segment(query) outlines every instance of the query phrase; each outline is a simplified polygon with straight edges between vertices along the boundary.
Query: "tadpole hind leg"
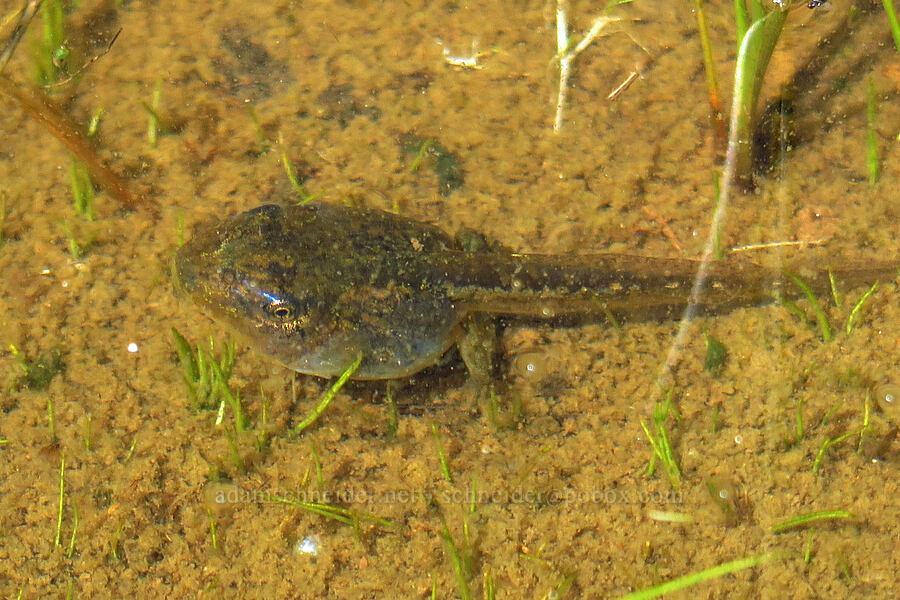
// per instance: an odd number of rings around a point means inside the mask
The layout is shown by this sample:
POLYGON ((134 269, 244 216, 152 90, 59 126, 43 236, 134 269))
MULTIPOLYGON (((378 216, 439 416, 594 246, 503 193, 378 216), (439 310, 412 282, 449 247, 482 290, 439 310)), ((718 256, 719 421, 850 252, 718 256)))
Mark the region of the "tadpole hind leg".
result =
MULTIPOLYGON (((503 393, 498 358, 500 350, 498 324, 496 318, 480 313, 472 313, 463 322, 464 335, 458 343, 459 352, 468 370, 469 379, 466 387, 472 390, 473 404, 479 408, 482 415, 494 429, 504 429, 513 426, 518 414, 517 410, 503 410, 497 397, 503 393)), ((499 244, 490 242, 481 234, 466 227, 457 232, 455 240, 459 247, 466 252, 474 254, 512 251, 499 244)))
POLYGON ((472 396, 482 415, 494 429, 506 429, 514 426, 518 411, 515 407, 506 408, 498 398, 502 393, 502 380, 498 375, 498 365, 499 339, 497 321, 484 314, 475 314, 467 318, 463 325, 465 334, 459 343, 460 354, 469 372, 468 388, 472 390, 472 396))
POLYGON ((474 314, 469 316, 463 324, 464 334, 459 343, 460 354, 469 372, 470 380, 483 388, 487 388, 493 379, 496 371, 495 357, 498 347, 498 339, 497 328, 495 320, 483 314, 474 314))

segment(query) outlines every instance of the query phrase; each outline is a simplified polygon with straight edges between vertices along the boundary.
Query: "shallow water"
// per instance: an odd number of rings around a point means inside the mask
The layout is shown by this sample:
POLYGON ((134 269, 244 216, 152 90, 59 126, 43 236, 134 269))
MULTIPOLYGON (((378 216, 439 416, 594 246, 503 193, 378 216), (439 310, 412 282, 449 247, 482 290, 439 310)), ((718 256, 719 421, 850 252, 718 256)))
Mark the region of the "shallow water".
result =
MULTIPOLYGON (((66 150, 4 97, 0 120, 0 191, 7 207, 0 250, 0 483, 0 593, 7 597, 60 596, 70 587, 82 597, 428 597, 435 580, 440 598, 460 595, 442 538, 443 517, 460 547, 469 526, 473 595, 481 595, 483 573, 490 573, 500 597, 541 597, 572 577, 567 597, 612 597, 735 559, 779 550, 785 559, 704 584, 703 596, 893 597, 898 532, 896 414, 878 403, 877 392, 899 381, 897 282, 881 281, 849 335, 842 328, 862 289, 841 289, 842 305, 822 299, 836 332, 831 342, 782 306, 753 307, 691 324, 673 376, 680 420, 668 425, 684 480, 675 490, 663 474, 645 475, 651 450, 639 422, 649 422, 677 323, 567 326, 508 322, 501 341, 510 376, 499 397, 503 407, 521 404, 522 415, 512 428, 498 428, 481 416, 458 362, 422 375, 400 393, 396 436, 381 386, 363 383, 345 387, 317 425, 298 438, 287 430, 312 408, 328 383, 288 372, 239 347, 234 382, 254 426, 261 427, 265 396, 271 444, 257 452, 252 432, 234 439, 245 468, 238 469, 214 411, 195 413, 188 404, 169 328, 175 325, 189 340, 224 339, 222 329, 172 295, 167 264, 184 231, 266 202, 290 202, 294 195, 280 160, 285 151, 308 190, 324 201, 392 209, 451 231, 468 226, 517 251, 629 253, 698 257, 711 221, 715 156, 699 39, 689 3, 635 3, 616 9, 625 19, 576 59, 561 133, 552 133, 556 87, 554 10, 540 2, 426 3, 226 2, 211 8, 187 2, 127 3, 114 15, 89 2, 70 16, 72 44, 92 56, 121 27, 115 46, 58 96, 80 123, 102 106, 101 143, 114 167, 151 192, 160 214, 123 210, 101 191, 93 224, 72 213, 66 150), (266 499, 268 495, 326 500, 394 522, 390 529, 363 520, 361 531, 266 499), (434 140, 460 160, 465 180, 454 190, 440 182, 435 152, 414 170, 409 137, 434 140), (66 367, 44 390, 27 389, 9 343, 31 359, 61 350, 66 367), (803 512, 849 510, 855 517, 773 535, 771 525, 803 512), (180 127, 149 146, 145 109, 160 80, 160 113, 180 127), (717 376, 704 371, 704 331, 726 345, 729 359, 717 376), (816 474, 811 470, 822 443, 862 426, 868 396, 870 429, 827 450, 816 474), (482 52, 478 70, 449 66, 443 54, 468 56, 474 39, 482 52), (648 54, 653 59, 635 82, 613 102, 605 98, 648 54), (60 547, 55 547, 61 457, 65 458, 65 495, 60 547), (72 260, 62 222, 90 244, 82 258, 72 260), (708 484, 736 495, 731 512, 709 499, 708 484), (689 525, 655 521, 651 510, 692 514, 689 525), (444 480, 432 426, 436 427, 453 480, 444 480), (47 402, 53 403, 57 444, 47 428, 47 402), (263 130, 259 136, 247 108, 251 106, 263 130)), ((821 246, 755 252, 758 261, 777 264, 780 253, 792 256, 890 259, 898 255, 898 58, 881 11, 844 22, 850 4, 836 1, 830 8, 792 12, 763 94, 769 100, 816 55, 814 75, 798 81, 794 146, 753 194, 733 196, 723 234, 727 247, 788 240, 826 240, 821 246), (868 184, 865 158, 867 85, 878 91, 877 129, 883 169, 877 186, 868 184)), ((724 97, 735 55, 730 2, 707 7, 724 97)), ((589 28, 596 9, 588 2, 573 2, 570 12, 575 37, 589 28)), ((30 76, 25 46, 6 71, 20 82, 30 76)))

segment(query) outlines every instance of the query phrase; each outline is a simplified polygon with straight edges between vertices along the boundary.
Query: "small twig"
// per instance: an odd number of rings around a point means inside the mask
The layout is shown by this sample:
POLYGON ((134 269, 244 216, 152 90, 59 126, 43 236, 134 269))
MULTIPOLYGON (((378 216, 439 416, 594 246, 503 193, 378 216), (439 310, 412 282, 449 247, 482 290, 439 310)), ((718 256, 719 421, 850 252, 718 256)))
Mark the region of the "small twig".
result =
POLYGON ((13 54, 28 26, 40 7, 42 0, 26 0, 24 5, 19 14, 19 19, 14 28, 7 42, 6 46, 0 54, 0 73, 2 73, 13 54))
POLYGON ((92 57, 73 73, 61 80, 54 83, 43 85, 41 89, 51 89, 63 86, 67 84, 77 77, 81 75, 88 67, 111 51, 114 44, 123 30, 120 28, 111 39, 104 50, 92 57))
MULTIPOLYGON (((136 209, 143 205, 155 211, 155 203, 142 196, 134 195, 120 176, 104 165, 99 156, 82 134, 79 127, 44 94, 39 90, 22 88, 1 73, 10 59, 28 26, 42 4, 42 0, 26 0, 18 21, 5 47, 0 55, 0 94, 5 94, 15 100, 27 114, 40 123, 86 165, 92 178, 123 205, 131 209, 136 209)), ((119 35, 118 31, 110 41, 106 50, 91 59, 80 69, 70 77, 49 87, 65 84, 109 51, 119 35)))
POLYGON ((554 133, 558 133, 561 129, 563 108, 566 96, 566 91, 570 74, 571 62, 572 58, 567 55, 568 43, 567 18, 565 0, 558 0, 556 14, 557 44, 557 53, 560 63, 560 76, 554 124, 554 133))
POLYGON ((802 247, 811 246, 817 246, 825 244, 827 240, 821 239, 815 240, 794 240, 762 243, 745 245, 731 248, 728 253, 735 253, 781 247, 798 246, 802 247))
POLYGON ((603 15, 596 18, 592 26, 584 38, 573 47, 570 47, 567 18, 566 0, 557 0, 556 19, 557 43, 557 58, 560 64, 560 76, 556 107, 556 113, 554 123, 554 134, 561 130, 563 113, 572 64, 577 55, 587 48, 600 34, 603 29, 609 24, 621 20, 620 18, 603 15))
POLYGON ((145 197, 134 195, 120 176, 106 166, 81 133, 77 125, 39 90, 24 89, 16 85, 10 78, 0 75, 0 93, 4 93, 16 100, 26 113, 40 123, 87 166, 92 178, 123 205, 132 210, 143 207, 155 210, 155 203, 145 197))
POLYGON ((649 50, 635 40, 631 35, 626 33, 634 44, 643 50, 646 55, 643 59, 635 64, 634 68, 625 78, 622 82, 607 95, 607 100, 612 101, 616 99, 634 83, 638 78, 642 78, 644 73, 647 69, 653 60, 649 50))
POLYGON ((661 228, 664 235, 678 252, 682 252, 683 248, 672 229, 665 220, 656 210, 649 206, 646 205, 642 206, 642 211, 654 220, 661 228))
POLYGON ((611 101, 614 100, 622 93, 630 87, 632 83, 640 77, 640 72, 636 70, 632 70, 621 83, 608 94, 607 99, 611 101))
POLYGON ((471 51, 469 55, 453 55, 449 49, 440 38, 435 38, 435 41, 442 46, 442 52, 445 63, 451 66, 466 69, 481 70, 485 68, 479 61, 486 54, 478 50, 478 43, 477 39, 473 39, 471 46, 471 51))

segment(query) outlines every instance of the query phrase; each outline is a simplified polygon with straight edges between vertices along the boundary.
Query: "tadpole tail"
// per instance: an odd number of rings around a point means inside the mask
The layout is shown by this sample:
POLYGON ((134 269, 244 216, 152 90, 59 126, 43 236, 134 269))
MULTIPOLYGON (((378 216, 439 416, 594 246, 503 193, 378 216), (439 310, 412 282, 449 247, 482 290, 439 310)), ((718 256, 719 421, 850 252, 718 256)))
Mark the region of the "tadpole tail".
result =
MULTIPOLYGON (((461 278, 470 281, 459 300, 464 310, 481 311, 496 314, 544 318, 571 315, 592 317, 604 315, 626 321, 663 320, 680 318, 690 303, 701 261, 673 258, 658 258, 612 254, 586 255, 527 255, 497 256, 485 254, 468 261, 461 278)), ((800 297, 805 293, 792 277, 797 278, 822 299, 824 293, 831 297, 832 279, 837 289, 845 292, 862 285, 870 286, 877 281, 894 281, 898 276, 899 262, 835 261, 833 265, 795 261, 786 263, 782 268, 772 268, 732 256, 710 264, 693 306, 696 315, 720 314, 740 307, 766 304, 783 297, 800 297)))

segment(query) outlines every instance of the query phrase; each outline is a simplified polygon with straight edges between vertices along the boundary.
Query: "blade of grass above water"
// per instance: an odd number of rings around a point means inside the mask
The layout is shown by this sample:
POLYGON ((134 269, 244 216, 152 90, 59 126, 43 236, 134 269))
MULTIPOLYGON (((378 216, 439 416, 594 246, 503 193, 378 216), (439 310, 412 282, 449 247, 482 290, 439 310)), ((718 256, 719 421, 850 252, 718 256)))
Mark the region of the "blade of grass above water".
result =
POLYGON ((735 72, 731 121, 729 138, 728 159, 734 161, 733 174, 731 183, 739 181, 749 184, 751 164, 751 146, 755 109, 762 82, 775 46, 783 28, 788 12, 775 10, 755 21, 746 32, 740 46, 735 72))

